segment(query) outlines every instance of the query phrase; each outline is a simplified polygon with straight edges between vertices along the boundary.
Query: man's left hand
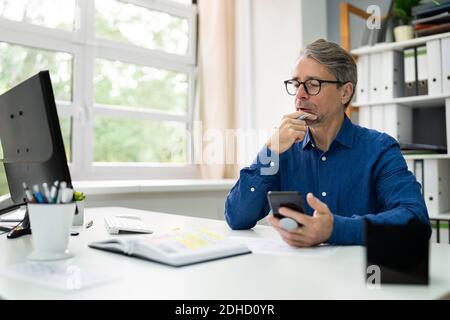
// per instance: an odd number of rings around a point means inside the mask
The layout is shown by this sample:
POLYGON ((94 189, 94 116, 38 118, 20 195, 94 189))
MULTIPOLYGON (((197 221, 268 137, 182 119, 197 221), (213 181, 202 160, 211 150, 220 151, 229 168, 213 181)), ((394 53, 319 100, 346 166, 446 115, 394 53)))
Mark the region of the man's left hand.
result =
POLYGON ((320 244, 328 240, 332 234, 334 217, 327 205, 314 196, 312 193, 308 193, 307 198, 308 203, 314 210, 312 217, 285 207, 280 208, 279 211, 283 216, 291 218, 297 221, 301 226, 292 231, 288 231, 282 228, 279 224, 280 220, 271 215, 268 218, 269 223, 277 230, 285 242, 294 247, 308 247, 320 244))

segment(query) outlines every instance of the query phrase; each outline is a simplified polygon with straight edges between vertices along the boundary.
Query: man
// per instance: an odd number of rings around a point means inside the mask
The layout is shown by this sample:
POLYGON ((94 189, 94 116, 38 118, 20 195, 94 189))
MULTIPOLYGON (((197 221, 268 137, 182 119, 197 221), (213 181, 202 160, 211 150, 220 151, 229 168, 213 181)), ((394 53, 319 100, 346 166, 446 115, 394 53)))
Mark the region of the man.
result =
POLYGON ((336 44, 320 39, 308 45, 297 60, 290 80, 285 81, 286 91, 295 97, 296 112, 284 116, 276 132, 269 140, 252 165, 241 170, 239 179, 228 195, 225 206, 225 217, 231 229, 250 229, 270 212, 266 195, 268 191, 298 191, 303 197, 306 214, 286 208, 279 209, 281 214, 297 221, 301 226, 291 232, 280 227, 280 220, 270 215, 268 221, 289 245, 299 247, 310 247, 325 242, 335 244, 348 245, 352 244, 361 245, 364 240, 364 217, 374 223, 404 225, 414 219, 426 224, 431 232, 427 210, 420 189, 420 185, 409 171, 396 140, 386 134, 352 124, 345 111, 353 96, 357 80, 356 66, 352 56, 336 44), (268 157, 273 161, 266 161, 268 157))

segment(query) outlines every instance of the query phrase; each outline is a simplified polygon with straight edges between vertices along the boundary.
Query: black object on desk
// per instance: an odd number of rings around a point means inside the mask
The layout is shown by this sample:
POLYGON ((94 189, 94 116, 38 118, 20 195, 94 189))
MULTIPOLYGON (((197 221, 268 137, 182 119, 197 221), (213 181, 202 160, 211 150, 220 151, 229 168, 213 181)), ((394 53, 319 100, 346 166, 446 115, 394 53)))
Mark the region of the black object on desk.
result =
MULTIPOLYGON (((42 71, 0 95, 0 137, 2 144, 4 159, 0 160, 4 166, 12 201, 17 205, 28 200, 24 195, 23 182, 30 186, 45 182, 50 183, 56 180, 61 181, 66 181, 68 187, 72 187, 70 175, 55 102, 49 71, 42 71)), ((29 217, 27 211, 23 220, 19 226, 11 230, 7 237, 14 238, 31 233, 29 217)))
MULTIPOLYGON (((414 219, 405 225, 384 225, 376 224, 365 218, 366 271, 374 269, 369 269, 370 265, 379 267, 380 273, 380 282, 387 284, 429 284, 429 248, 430 226, 414 219)), ((366 273, 367 278, 372 274, 366 273)))

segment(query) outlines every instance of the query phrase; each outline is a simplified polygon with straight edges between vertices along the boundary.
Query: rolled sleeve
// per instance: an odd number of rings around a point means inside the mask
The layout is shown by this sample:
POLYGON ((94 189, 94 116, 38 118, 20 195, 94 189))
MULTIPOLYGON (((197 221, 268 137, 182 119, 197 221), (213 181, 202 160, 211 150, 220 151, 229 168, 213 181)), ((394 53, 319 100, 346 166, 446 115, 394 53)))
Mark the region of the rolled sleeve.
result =
POLYGON ((275 190, 279 190, 279 155, 270 151, 267 147, 263 147, 250 167, 243 168, 240 172, 240 176, 238 181, 233 187, 227 197, 225 204, 225 218, 229 226, 233 229, 249 229, 255 226, 258 221, 266 216, 269 211, 269 207, 266 196, 268 191, 275 190))

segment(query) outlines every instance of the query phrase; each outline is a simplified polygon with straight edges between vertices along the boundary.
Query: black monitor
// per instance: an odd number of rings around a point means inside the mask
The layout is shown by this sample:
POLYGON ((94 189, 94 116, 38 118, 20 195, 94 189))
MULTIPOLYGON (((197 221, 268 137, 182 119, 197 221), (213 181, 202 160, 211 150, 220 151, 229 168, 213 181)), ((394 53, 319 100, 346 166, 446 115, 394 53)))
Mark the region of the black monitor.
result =
MULTIPOLYGON (((72 188, 70 173, 68 167, 50 76, 48 71, 42 71, 0 95, 0 137, 2 144, 4 157, 3 162, 12 202, 19 204, 27 201, 23 189, 23 181, 30 187, 36 184, 42 185, 45 181, 50 187, 54 181, 66 181, 68 186, 72 188)), ((16 235, 30 233, 29 226, 23 224, 16 235)), ((16 237, 11 232, 8 237, 16 237)), ((27 214, 24 220, 28 220, 27 214)))

